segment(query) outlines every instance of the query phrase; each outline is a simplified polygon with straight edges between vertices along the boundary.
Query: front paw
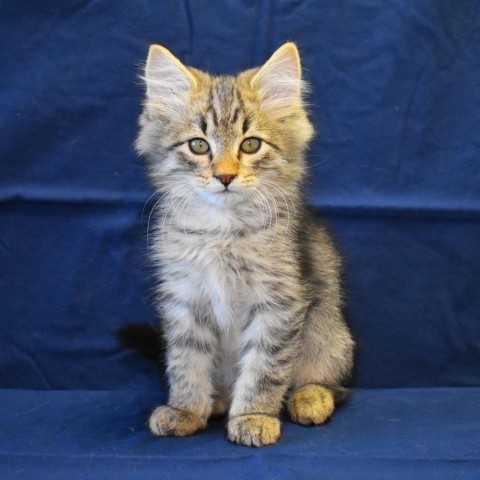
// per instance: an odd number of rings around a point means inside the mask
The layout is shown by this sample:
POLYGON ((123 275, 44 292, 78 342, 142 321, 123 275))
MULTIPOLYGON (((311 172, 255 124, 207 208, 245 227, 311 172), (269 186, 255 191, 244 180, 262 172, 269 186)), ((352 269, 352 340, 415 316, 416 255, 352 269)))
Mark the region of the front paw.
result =
POLYGON ((262 414, 248 414, 230 418, 227 427, 229 440, 238 444, 248 446, 262 446, 274 444, 278 441, 281 431, 281 425, 279 419, 274 417, 262 414))
POLYGON ((182 410, 165 405, 161 405, 154 410, 149 419, 149 426, 152 433, 158 436, 189 436, 206 427, 206 421, 195 414, 186 410, 182 410))

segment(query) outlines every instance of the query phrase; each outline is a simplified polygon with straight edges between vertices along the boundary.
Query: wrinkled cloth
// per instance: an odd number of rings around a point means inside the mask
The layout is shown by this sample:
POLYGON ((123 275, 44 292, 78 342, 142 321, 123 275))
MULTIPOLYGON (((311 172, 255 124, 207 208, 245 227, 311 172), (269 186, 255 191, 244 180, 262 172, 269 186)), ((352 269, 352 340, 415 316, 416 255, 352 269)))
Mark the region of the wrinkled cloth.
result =
POLYGON ((199 478, 264 474, 272 478, 340 478, 471 478, 480 471, 478 455, 480 364, 480 157, 480 3, 475 0, 456 0, 236 1, 29 1, 2 3, 0 22, 0 384, 0 471, 2 478, 31 478, 37 470, 49 478, 100 478, 163 478, 199 478), (288 424, 279 446, 258 450, 229 446, 217 422, 210 433, 180 440, 151 439, 144 424, 149 410, 165 396, 165 388, 152 364, 120 348, 112 333, 123 323, 141 321, 158 322, 151 295, 154 281, 148 259, 147 233, 156 196, 147 183, 143 163, 133 150, 143 93, 139 77, 150 43, 163 43, 185 63, 218 74, 229 74, 261 64, 286 40, 295 40, 300 50, 305 78, 310 85, 309 108, 317 133, 308 152, 310 167, 305 187, 309 204, 327 221, 344 256, 346 313, 358 344, 354 386, 362 392, 338 412, 332 424, 315 431, 288 424))
POLYGON ((286 417, 282 419, 282 437, 277 445, 262 448, 243 447, 227 442, 223 420, 211 421, 208 429, 189 438, 153 437, 145 428, 144 419, 159 400, 166 400, 153 392, 117 391, 33 391, 12 389, 0 391, 0 408, 4 415, 0 437, 0 472, 3 478, 15 480, 33 478, 96 480, 100 478, 128 480, 165 478, 201 480, 226 476, 235 479, 267 478, 308 480, 314 478, 371 480, 433 478, 442 480, 478 478, 480 467, 480 388, 373 389, 357 390, 348 403, 339 408, 330 422, 322 427, 305 427, 291 423, 286 417))

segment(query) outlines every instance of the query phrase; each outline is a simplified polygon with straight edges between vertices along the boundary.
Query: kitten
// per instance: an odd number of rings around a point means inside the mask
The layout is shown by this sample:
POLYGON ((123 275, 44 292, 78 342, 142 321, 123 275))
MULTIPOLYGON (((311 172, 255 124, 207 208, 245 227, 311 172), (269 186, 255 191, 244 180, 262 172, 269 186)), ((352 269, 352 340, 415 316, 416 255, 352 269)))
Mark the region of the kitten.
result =
POLYGON ((305 425, 325 423, 333 413, 336 397, 351 371, 354 343, 342 316, 339 279, 340 259, 325 229, 315 224, 303 205, 307 168, 303 154, 314 131, 304 109, 300 62, 296 45, 286 42, 262 67, 245 71, 236 76, 214 76, 184 65, 163 46, 151 45, 144 75, 147 90, 136 148, 147 159, 150 178, 156 190, 162 194, 155 207, 157 215, 151 246, 159 281, 156 297, 166 343, 166 371, 170 388, 169 404, 156 407, 148 423, 154 435, 188 436, 206 427, 210 415, 228 413, 228 439, 239 444, 261 446, 275 443, 280 437, 280 413, 285 397, 291 420, 305 425))

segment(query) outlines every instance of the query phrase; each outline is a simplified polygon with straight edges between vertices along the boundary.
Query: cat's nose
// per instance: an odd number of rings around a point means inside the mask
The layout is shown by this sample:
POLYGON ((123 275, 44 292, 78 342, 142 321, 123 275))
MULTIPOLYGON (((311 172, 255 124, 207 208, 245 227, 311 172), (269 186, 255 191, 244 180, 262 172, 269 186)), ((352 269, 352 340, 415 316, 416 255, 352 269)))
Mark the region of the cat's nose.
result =
POLYGON ((220 175, 215 175, 215 178, 218 180, 226 187, 231 183, 236 176, 235 174, 218 174, 220 175))

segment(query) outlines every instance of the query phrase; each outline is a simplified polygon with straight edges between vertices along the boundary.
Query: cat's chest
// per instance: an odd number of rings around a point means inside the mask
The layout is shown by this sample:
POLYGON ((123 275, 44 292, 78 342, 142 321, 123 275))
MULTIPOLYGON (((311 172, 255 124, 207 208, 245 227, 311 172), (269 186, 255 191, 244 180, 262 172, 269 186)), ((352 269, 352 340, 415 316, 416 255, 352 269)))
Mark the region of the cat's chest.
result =
POLYGON ((206 235, 196 235, 184 236, 177 238, 173 238, 165 248, 166 253, 173 253, 175 257, 181 259, 186 269, 192 269, 192 271, 201 271, 204 273, 211 271, 215 274, 220 270, 226 274, 231 275, 237 274, 241 271, 246 272, 245 265, 248 263, 252 264, 252 260, 258 253, 258 245, 255 244, 255 240, 250 241, 242 237, 238 237, 234 235, 226 236, 206 235))
POLYGON ((231 288, 236 285, 246 282, 252 271, 246 268, 247 264, 251 263, 251 258, 254 254, 255 248, 236 238, 221 238, 219 239, 212 239, 204 241, 203 246, 197 249, 197 255, 192 256, 193 262, 192 268, 198 268, 202 271, 222 280, 225 284, 231 288))
POLYGON ((195 302, 208 302, 212 307, 218 322, 223 325, 231 323, 241 323, 255 300, 254 274, 249 257, 253 254, 254 249, 241 239, 229 237, 225 238, 212 238, 193 239, 182 247, 182 256, 189 260, 182 263, 183 273, 189 284, 189 291, 195 298, 195 302))

